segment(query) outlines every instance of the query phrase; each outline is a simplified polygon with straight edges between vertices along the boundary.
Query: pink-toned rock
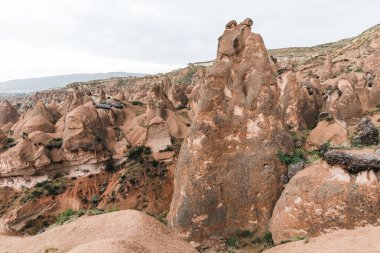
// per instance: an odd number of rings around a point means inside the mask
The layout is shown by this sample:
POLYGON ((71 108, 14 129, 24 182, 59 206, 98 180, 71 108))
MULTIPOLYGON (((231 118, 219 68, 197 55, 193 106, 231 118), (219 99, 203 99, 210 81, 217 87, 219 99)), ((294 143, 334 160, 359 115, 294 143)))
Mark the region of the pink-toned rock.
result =
POLYGON ((5 126, 9 124, 13 124, 17 122, 19 120, 19 116, 15 108, 6 100, 7 101, 0 102, 0 129, 5 126))
POLYGON ((320 149, 323 144, 329 143, 333 146, 349 146, 350 144, 348 136, 347 130, 343 127, 337 122, 330 122, 326 120, 321 120, 318 124, 310 133, 306 141, 305 145, 305 149, 309 151, 320 149))
POLYGON ((275 203, 282 189, 280 178, 285 169, 278 159, 277 154, 279 150, 290 151, 292 142, 288 132, 278 104, 279 92, 274 74, 271 70, 266 49, 260 35, 251 32, 250 19, 240 24, 226 29, 219 40, 217 59, 212 67, 208 70, 205 83, 201 88, 198 114, 194 118, 189 135, 184 141, 176 168, 174 193, 168 218, 170 228, 180 236, 189 240, 200 241, 212 235, 227 236, 233 234, 238 229, 255 231, 259 234, 265 230, 275 203))
POLYGON ((380 184, 374 171, 370 170, 360 172, 356 175, 350 174, 342 168, 335 166, 330 166, 324 162, 317 162, 303 170, 293 177, 286 186, 274 209, 269 228, 272 233, 274 241, 277 243, 300 236, 317 236, 324 233, 343 228, 348 229, 369 224, 379 225, 378 217, 380 210, 378 203, 380 200, 380 184))

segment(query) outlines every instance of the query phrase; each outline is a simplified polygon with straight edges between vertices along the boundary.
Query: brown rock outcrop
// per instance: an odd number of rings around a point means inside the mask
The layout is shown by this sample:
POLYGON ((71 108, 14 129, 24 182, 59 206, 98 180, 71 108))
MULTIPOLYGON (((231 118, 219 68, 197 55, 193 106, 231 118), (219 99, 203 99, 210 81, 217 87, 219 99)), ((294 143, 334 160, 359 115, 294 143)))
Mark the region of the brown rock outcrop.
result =
POLYGON ((380 213, 380 209, 378 204, 380 200, 380 187, 378 179, 373 170, 363 171, 356 175, 350 174, 339 166, 330 166, 324 162, 318 162, 306 168, 291 179, 285 188, 279 200, 276 204, 270 223, 269 229, 272 233, 274 241, 278 243, 283 240, 291 239, 297 236, 317 236, 323 233, 342 228, 348 229, 369 224, 378 224, 378 218, 380 213))
POLYGON ((18 121, 19 120, 19 116, 16 110, 9 101, 5 100, 6 101, 0 102, 0 128, 4 130, 9 130, 11 125, 12 125, 18 121), (8 129, 3 129, 6 127, 8 129))
POLYGON ((309 151, 320 149, 323 144, 329 143, 333 146, 350 146, 347 130, 343 127, 337 122, 330 122, 327 120, 321 120, 318 124, 310 133, 306 141, 305 145, 305 149, 309 151))
POLYGON ((65 151, 65 157, 69 158, 68 160, 76 159, 78 163, 83 163, 98 157, 100 161, 107 157, 107 146, 109 143, 107 133, 100 119, 96 109, 92 102, 89 102, 84 105, 78 107, 69 113, 67 114, 63 136, 63 147, 65 151))
POLYGON ((279 92, 274 74, 272 73, 266 50, 261 36, 251 32, 251 20, 248 19, 241 24, 227 28, 219 39, 217 59, 206 75, 206 80, 200 91, 199 111, 195 117, 188 137, 183 143, 176 170, 174 194, 169 215, 169 225, 173 231, 188 240, 199 241, 212 235, 226 236, 238 229, 248 229, 260 233, 265 230, 273 208, 282 190, 280 178, 285 169, 276 156, 279 150, 290 151, 292 141, 287 131, 278 102, 279 92))
POLYGON ((36 146, 28 139, 19 139, 19 143, 14 147, 0 154, 0 176, 23 176, 32 175, 36 173, 36 171, 49 164, 50 164, 50 159, 43 146, 36 146))
POLYGON ((33 108, 29 109, 26 113, 22 115, 21 119, 12 127, 13 135, 16 138, 21 138, 25 132, 26 133, 29 134, 35 131, 44 131, 49 133, 54 132, 54 123, 55 123, 53 115, 49 111, 46 106, 42 102, 38 102, 33 108))
POLYGON ((336 117, 337 119, 345 121, 349 124, 353 124, 357 122, 362 116, 362 109, 359 97, 355 92, 352 84, 346 79, 342 79, 337 82, 336 86, 330 87, 326 90, 325 95, 325 101, 323 111, 327 112, 336 117))

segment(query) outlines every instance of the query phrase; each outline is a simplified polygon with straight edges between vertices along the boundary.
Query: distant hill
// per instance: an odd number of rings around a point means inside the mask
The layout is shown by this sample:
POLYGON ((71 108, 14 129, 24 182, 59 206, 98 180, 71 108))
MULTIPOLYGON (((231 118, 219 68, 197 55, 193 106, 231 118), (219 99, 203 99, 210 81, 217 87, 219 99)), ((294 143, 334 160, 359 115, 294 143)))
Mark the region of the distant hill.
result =
POLYGON ((74 82, 82 82, 101 79, 106 79, 112 77, 124 77, 133 76, 140 77, 146 74, 135 73, 117 72, 110 72, 108 73, 80 74, 74 74, 53 76, 36 78, 22 79, 11 80, 3 82, 0 82, 0 93, 25 93, 43 90, 58 88, 74 82))

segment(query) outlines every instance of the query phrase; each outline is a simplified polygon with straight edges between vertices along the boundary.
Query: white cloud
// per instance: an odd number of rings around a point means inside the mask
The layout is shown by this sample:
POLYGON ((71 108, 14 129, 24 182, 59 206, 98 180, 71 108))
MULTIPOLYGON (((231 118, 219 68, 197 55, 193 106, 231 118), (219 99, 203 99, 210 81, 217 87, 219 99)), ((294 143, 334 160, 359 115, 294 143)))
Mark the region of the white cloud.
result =
POLYGON ((68 0, 0 0, 0 80, 70 73, 118 71, 151 73, 169 70, 178 66, 184 66, 190 62, 208 60, 215 57, 218 36, 223 32, 224 24, 231 19, 242 20, 246 17, 254 18, 254 31, 262 34, 268 48, 296 46, 309 46, 352 36, 379 22, 380 1, 376 0, 359 1, 355 0, 338 1, 320 0, 290 0, 286 1, 274 0, 261 1, 257 0, 194 0, 190 1, 184 0, 68 0))

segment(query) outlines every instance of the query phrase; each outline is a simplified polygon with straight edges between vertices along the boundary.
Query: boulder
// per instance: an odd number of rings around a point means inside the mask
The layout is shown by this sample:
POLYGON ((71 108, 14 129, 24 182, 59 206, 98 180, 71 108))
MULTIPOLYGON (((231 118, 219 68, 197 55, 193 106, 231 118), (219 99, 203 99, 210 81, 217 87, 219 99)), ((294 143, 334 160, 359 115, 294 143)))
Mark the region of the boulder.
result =
POLYGON ((251 32, 250 21, 227 28, 219 39, 217 58, 214 64, 207 72, 205 83, 201 88, 199 106, 190 130, 189 136, 184 140, 176 169, 174 183, 174 193, 168 218, 170 228, 180 236, 189 240, 200 241, 213 235, 228 236, 232 234, 238 229, 255 231, 259 234, 265 231, 274 206, 282 190, 280 179, 286 168, 279 160, 277 154, 280 149, 288 153, 292 148, 292 142, 279 106, 279 90, 269 62, 269 58, 261 36, 251 32))
POLYGON ((318 124, 310 133, 306 141, 305 145, 305 149, 309 151, 316 150, 320 149, 323 144, 329 143, 333 146, 349 146, 349 142, 347 130, 338 122, 332 122, 328 120, 321 120, 318 124))
POLYGON ((325 161, 321 161, 309 166, 294 176, 286 186, 274 209, 272 217, 270 221, 269 228, 276 243, 287 240, 291 240, 298 236, 317 236, 327 232, 338 229, 348 229, 369 224, 379 224, 378 218, 380 214, 380 208, 378 204, 380 200, 380 185, 376 175, 373 170, 362 171, 356 175, 351 174, 347 171, 338 166, 330 166, 325 161))
POLYGON ((361 145, 374 145, 378 144, 379 140, 379 132, 375 125, 373 124, 369 118, 366 117, 361 119, 359 123, 356 127, 356 131, 354 136, 353 137, 353 143, 361 145))
POLYGON ((332 166, 337 165, 352 173, 357 173, 362 171, 371 170, 380 170, 380 154, 371 152, 368 150, 363 151, 358 149, 356 153, 355 150, 350 150, 346 151, 342 150, 330 150, 324 154, 324 158, 328 164, 332 166))

